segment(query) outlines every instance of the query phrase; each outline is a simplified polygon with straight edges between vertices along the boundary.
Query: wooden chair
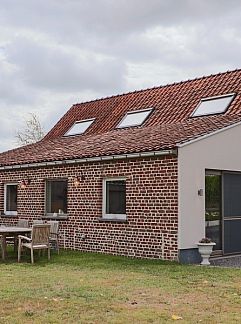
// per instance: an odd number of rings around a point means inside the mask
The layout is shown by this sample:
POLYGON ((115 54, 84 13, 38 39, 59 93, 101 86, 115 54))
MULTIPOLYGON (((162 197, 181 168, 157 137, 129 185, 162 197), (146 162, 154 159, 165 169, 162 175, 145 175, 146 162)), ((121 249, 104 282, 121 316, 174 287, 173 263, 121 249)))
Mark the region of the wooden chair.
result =
POLYGON ((33 220, 33 225, 44 224, 44 221, 40 219, 36 219, 38 220, 33 220))
MULTIPOLYGON (((16 225, 17 227, 28 228, 29 226, 29 221, 25 219, 18 219, 17 225, 16 225)), ((18 241, 17 236, 13 236, 15 237, 7 237, 7 241, 9 242, 13 241, 14 243, 14 250, 16 253, 17 249, 17 245, 18 241)))
POLYGON ((38 225, 33 225, 31 236, 30 238, 26 236, 19 235, 18 238, 19 238, 18 253, 18 262, 20 262, 21 256, 22 247, 25 247, 31 250, 31 262, 33 265, 34 261, 34 250, 42 250, 47 249, 48 251, 48 260, 50 260, 50 244, 49 240, 50 234, 50 225, 48 224, 40 224, 38 225))
POLYGON ((57 253, 59 254, 59 222, 57 221, 49 221, 46 223, 50 225, 50 243, 53 247, 53 245, 56 246, 57 253))

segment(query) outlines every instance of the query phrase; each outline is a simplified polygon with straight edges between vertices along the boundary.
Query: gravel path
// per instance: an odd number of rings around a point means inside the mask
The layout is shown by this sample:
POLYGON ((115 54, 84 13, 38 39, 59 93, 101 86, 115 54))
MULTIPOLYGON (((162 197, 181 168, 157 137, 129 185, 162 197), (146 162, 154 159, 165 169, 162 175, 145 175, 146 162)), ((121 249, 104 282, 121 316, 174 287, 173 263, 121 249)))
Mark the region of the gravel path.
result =
POLYGON ((218 258, 214 260, 210 260, 211 265, 216 266, 230 267, 237 268, 241 268, 241 257, 239 254, 238 256, 234 256, 228 257, 218 258))

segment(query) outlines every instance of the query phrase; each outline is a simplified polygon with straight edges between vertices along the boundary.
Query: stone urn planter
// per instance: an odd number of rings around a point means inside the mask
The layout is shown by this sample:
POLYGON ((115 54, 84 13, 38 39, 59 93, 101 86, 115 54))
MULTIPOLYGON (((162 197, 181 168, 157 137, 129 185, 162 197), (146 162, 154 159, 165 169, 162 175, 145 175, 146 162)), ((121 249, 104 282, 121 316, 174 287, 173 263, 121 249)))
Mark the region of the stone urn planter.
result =
POLYGON ((197 243, 197 244, 199 252, 202 258, 201 266, 202 265, 210 265, 209 259, 213 249, 213 245, 214 246, 217 244, 211 241, 211 240, 207 238, 204 238, 197 243))

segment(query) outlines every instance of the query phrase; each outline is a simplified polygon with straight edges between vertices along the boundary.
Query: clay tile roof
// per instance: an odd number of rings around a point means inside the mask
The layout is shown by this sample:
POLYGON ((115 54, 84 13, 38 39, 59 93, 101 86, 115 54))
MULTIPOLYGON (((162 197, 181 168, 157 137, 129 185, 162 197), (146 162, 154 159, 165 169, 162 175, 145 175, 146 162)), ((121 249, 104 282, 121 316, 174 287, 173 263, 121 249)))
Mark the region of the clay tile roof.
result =
POLYGON ((180 144, 229 126, 241 121, 241 70, 223 73, 179 83, 156 88, 148 89, 74 105, 61 119, 45 137, 42 141, 6 152, 0 154, 0 166, 12 165, 83 158, 163 150, 175 148, 180 144), (194 118, 189 117, 198 104, 201 98, 221 95, 234 92, 236 96, 228 110, 224 114, 194 118), (154 110, 143 126, 116 130, 116 126, 127 111, 142 109, 153 106, 154 110), (83 135, 62 137, 75 121, 96 117, 95 121, 83 135))
POLYGON ((153 107, 154 111, 146 121, 142 127, 147 127, 156 125, 171 124, 187 120, 202 98, 216 96, 224 94, 235 93, 237 94, 234 100, 228 110, 225 114, 232 115, 237 113, 241 113, 241 103, 240 99, 241 93, 241 70, 234 70, 236 71, 222 73, 183 82, 123 94, 73 105, 67 112, 45 137, 45 139, 53 139, 64 135, 67 131, 76 121, 93 118, 97 118, 85 134, 102 134, 115 129, 122 118, 128 111, 138 110, 153 107))
POLYGON ((183 122, 153 126, 142 128, 136 128, 122 129, 110 131, 103 134, 91 135, 83 137, 79 136, 62 138, 56 138, 52 140, 48 140, 16 149, 0 154, 0 166, 31 163, 73 159, 104 156, 120 154, 126 154, 140 152, 156 151, 175 148, 180 144, 229 126, 241 122, 241 116, 208 116, 210 117, 196 118, 183 122))

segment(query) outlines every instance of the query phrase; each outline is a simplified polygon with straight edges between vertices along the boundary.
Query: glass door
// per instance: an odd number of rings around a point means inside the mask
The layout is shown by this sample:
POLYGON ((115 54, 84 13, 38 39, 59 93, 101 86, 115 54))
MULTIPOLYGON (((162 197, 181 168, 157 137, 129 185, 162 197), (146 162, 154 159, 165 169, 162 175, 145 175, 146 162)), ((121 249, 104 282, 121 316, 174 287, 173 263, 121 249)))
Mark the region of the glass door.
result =
POLYGON ((241 172, 223 172, 223 234, 223 250, 224 254, 241 253, 241 172))
POLYGON ((221 172, 215 171, 206 171, 205 182, 205 223, 206 237, 210 238, 215 243, 214 250, 222 251, 222 177, 221 172))

